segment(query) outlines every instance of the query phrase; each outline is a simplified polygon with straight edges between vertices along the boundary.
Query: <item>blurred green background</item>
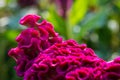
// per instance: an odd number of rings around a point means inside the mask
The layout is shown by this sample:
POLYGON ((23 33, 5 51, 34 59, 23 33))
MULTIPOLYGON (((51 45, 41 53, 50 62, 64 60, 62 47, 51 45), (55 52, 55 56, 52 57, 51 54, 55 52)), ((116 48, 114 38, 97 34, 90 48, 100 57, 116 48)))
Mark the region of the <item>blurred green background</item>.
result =
POLYGON ((14 69, 13 66, 15 66, 15 61, 7 55, 8 51, 13 47, 16 47, 17 45, 15 38, 25 27, 20 25, 19 23, 19 19, 23 16, 30 13, 35 14, 42 16, 42 19, 46 19, 47 20, 53 24, 55 29, 64 39, 65 40, 70 39, 74 39, 79 43, 85 43, 95 51, 97 55, 107 61, 111 60, 116 57, 120 55, 120 0, 0 0, 0 80, 22 80, 21 78, 17 77, 14 69))

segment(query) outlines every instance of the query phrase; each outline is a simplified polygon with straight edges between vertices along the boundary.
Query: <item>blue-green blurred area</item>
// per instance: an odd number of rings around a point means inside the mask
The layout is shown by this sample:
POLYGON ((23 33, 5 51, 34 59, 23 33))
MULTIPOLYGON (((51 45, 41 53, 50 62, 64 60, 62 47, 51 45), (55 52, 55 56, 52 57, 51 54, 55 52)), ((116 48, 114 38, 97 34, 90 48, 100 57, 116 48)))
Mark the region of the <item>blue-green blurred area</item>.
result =
POLYGON ((52 23, 53 24, 55 29, 65 40, 70 39, 74 39, 79 43, 85 43, 96 52, 97 55, 107 61, 111 60, 120 55, 120 0, 28 0, 0 0, 0 72, 0 80, 22 80, 21 78, 17 77, 13 66, 15 66, 16 65, 14 60, 8 56, 8 51, 12 48, 17 46, 17 42, 15 40, 16 36, 24 29, 26 28, 25 26, 21 26, 19 23, 19 19, 23 16, 30 13, 31 14, 37 14, 41 16, 42 16, 42 20, 45 19, 52 23))

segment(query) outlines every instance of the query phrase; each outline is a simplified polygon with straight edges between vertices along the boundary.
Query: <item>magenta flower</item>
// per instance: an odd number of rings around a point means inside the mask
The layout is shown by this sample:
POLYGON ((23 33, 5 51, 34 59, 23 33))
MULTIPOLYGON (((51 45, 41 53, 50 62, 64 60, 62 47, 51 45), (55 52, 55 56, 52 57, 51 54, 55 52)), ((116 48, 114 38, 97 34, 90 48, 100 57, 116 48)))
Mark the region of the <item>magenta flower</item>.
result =
POLYGON ((22 25, 25 25, 29 27, 33 27, 37 26, 37 24, 38 20, 42 17, 32 14, 31 15, 23 16, 25 17, 21 18, 19 23, 22 25))
POLYGON ((15 40, 18 42, 18 46, 16 48, 12 48, 9 52, 8 55, 12 57, 16 62, 16 64, 15 69, 18 76, 23 77, 23 80, 116 80, 120 79, 120 57, 117 58, 109 62, 107 62, 97 56, 92 49, 87 47, 86 44, 78 44, 76 41, 72 40, 63 41, 61 37, 54 31, 52 24, 44 20, 40 23, 38 23, 38 21, 40 18, 39 16, 30 14, 24 17, 20 20, 20 24, 25 25, 27 25, 27 29, 22 31, 15 40))
POLYGON ((120 78, 120 57, 117 58, 112 61, 108 62, 106 67, 104 68, 105 72, 103 75, 103 80, 119 80, 120 78))
POLYGON ((24 17, 20 20, 20 24, 25 25, 27 24, 29 27, 28 29, 22 31, 21 34, 20 33, 16 39, 17 43, 18 41, 18 47, 14 48, 9 51, 9 55, 15 59, 17 63, 17 66, 15 68, 18 75, 19 76, 23 76, 26 70, 30 67, 34 60, 34 58, 36 58, 39 53, 44 50, 56 43, 60 43, 62 42, 62 38, 58 36, 58 34, 54 31, 53 26, 49 23, 45 21, 44 21, 41 23, 37 23, 37 22, 40 17, 38 16, 32 15, 28 15, 24 17), (37 26, 34 26, 35 25, 37 26))

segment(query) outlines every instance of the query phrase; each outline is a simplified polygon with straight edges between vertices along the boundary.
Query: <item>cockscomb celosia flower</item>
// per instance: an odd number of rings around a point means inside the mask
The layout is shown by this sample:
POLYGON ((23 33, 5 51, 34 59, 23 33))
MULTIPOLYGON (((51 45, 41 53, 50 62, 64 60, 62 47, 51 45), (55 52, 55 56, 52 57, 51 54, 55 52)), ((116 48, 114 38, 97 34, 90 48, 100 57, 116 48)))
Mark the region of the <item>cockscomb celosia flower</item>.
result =
POLYGON ((35 15, 28 15, 20 19, 20 24, 28 26, 27 27, 27 29, 22 31, 15 40, 18 42, 18 46, 16 48, 12 48, 9 52, 8 55, 15 59, 17 65, 15 67, 16 72, 18 76, 23 77, 23 80, 116 80, 120 79, 120 57, 117 58, 111 61, 107 62, 97 56, 92 49, 87 47, 86 44, 78 44, 76 41, 72 40, 63 41, 61 37, 54 31, 52 24, 51 24, 45 20, 44 20, 40 23, 37 21, 41 18, 39 16, 35 15))
POLYGON ((105 73, 103 75, 103 80, 119 80, 120 78, 120 57, 117 58, 107 63, 106 67, 104 67, 105 73))
POLYGON ((9 55, 13 57, 16 61, 17 62, 17 66, 15 66, 16 71, 19 76, 23 76, 25 71, 28 69, 33 62, 34 60, 40 52, 48 48, 55 43, 60 43, 62 42, 62 38, 57 35, 59 34, 55 32, 52 25, 46 21, 44 21, 41 23, 37 23, 37 22, 40 17, 36 15, 28 15, 24 17, 20 20, 20 24, 24 25, 28 25, 29 28, 25 30, 22 31, 21 34, 20 33, 16 39, 17 43, 18 41, 18 45, 17 47, 12 49, 9 51, 9 55))
POLYGON ((105 61, 101 59, 96 56, 92 49, 88 48, 83 44, 84 45, 80 44, 82 45, 77 44, 74 40, 70 40, 60 43, 56 43, 50 47, 39 54, 34 61, 34 62, 31 67, 27 70, 24 76, 24 80, 56 80, 89 80, 87 79, 93 80, 94 78, 94 72, 93 72, 96 67, 101 67, 101 68, 105 65, 105 61))

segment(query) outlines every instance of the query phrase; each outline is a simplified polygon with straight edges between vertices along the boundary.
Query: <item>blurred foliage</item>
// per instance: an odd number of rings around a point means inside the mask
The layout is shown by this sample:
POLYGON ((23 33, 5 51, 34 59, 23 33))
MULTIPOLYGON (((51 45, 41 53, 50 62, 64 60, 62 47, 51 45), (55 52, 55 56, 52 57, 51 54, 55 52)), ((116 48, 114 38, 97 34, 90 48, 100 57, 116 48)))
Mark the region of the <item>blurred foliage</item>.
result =
POLYGON ((29 0, 31 1, 23 0, 0 0, 0 72, 1 70, 0 76, 0 80, 22 80, 21 78, 17 77, 15 72, 13 68, 14 65, 15 67, 15 62, 7 55, 10 48, 18 46, 17 45, 16 41, 15 43, 15 37, 26 27, 19 25, 19 19, 23 16, 30 13, 33 14, 37 14, 42 16, 42 20, 46 19, 51 22, 54 26, 55 30, 66 40, 67 39, 74 39, 80 43, 85 43, 90 47, 95 50, 96 54, 100 57, 107 61, 112 59, 120 55, 120 0, 70 0, 66 0, 66 2, 63 1, 65 0, 29 0), (61 10, 63 10, 64 14, 61 13, 61 10), (60 4, 62 5, 57 5, 60 4))

